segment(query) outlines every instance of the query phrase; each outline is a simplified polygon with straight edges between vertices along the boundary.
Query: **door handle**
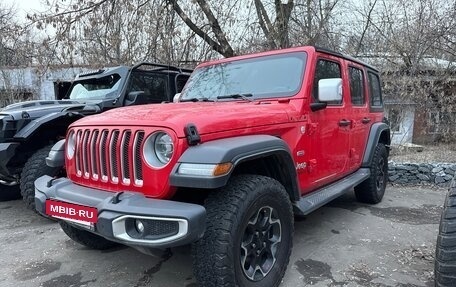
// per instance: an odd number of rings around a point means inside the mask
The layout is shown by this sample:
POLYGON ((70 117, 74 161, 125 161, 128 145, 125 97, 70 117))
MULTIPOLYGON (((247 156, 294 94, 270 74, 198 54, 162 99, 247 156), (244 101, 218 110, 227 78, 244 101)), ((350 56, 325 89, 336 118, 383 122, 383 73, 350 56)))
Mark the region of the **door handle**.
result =
POLYGON ((365 118, 367 117, 364 118, 360 121, 364 124, 368 124, 371 120, 370 118, 365 118))
POLYGON ((344 119, 340 121, 339 122, 339 126, 342 127, 350 126, 351 125, 351 121, 350 120, 346 120, 344 119))

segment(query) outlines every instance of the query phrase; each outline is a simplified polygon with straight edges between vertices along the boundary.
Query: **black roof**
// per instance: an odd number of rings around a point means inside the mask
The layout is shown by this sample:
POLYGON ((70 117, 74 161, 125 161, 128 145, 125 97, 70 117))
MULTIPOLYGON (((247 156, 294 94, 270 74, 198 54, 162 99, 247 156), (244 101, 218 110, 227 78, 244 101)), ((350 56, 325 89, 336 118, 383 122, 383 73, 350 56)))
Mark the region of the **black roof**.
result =
POLYGON ((326 48, 320 47, 315 46, 315 50, 319 52, 321 52, 339 57, 343 58, 350 61, 354 62, 367 67, 370 69, 376 71, 374 72, 379 72, 378 69, 373 66, 362 61, 353 57, 343 54, 339 52, 334 51, 326 48))

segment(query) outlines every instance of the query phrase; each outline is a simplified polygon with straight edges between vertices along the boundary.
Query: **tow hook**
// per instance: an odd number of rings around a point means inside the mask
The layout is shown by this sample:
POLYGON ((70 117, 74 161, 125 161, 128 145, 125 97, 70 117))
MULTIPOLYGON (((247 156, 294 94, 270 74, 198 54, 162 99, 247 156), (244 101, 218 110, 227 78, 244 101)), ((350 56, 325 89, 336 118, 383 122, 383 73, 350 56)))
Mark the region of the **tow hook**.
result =
POLYGON ((120 198, 120 194, 121 196, 124 192, 123 191, 121 192, 115 193, 117 194, 113 197, 112 202, 114 204, 116 204, 120 202, 121 201, 120 198))

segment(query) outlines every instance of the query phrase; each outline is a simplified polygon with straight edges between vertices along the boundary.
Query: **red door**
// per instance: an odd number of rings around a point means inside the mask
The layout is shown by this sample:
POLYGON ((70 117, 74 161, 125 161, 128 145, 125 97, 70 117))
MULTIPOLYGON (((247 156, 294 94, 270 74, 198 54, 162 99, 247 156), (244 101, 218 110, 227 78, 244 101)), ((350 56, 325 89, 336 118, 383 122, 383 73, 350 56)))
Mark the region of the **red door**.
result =
POLYGON ((348 166, 349 144, 351 125, 351 120, 347 112, 348 86, 346 83, 347 78, 343 70, 342 62, 336 58, 329 57, 319 58, 316 62, 312 102, 318 101, 318 82, 320 79, 335 78, 342 78, 344 82, 343 94, 343 98, 342 102, 329 102, 326 108, 315 112, 310 112, 311 130, 312 134, 310 138, 311 144, 311 154, 308 166, 311 185, 311 189, 324 185, 344 176, 348 166))
POLYGON ((369 112, 369 107, 367 101, 367 77, 364 70, 361 67, 350 64, 348 67, 348 71, 350 90, 350 103, 349 112, 352 123, 350 136, 349 167, 350 171, 355 171, 361 164, 370 128, 373 121, 370 117, 369 112))

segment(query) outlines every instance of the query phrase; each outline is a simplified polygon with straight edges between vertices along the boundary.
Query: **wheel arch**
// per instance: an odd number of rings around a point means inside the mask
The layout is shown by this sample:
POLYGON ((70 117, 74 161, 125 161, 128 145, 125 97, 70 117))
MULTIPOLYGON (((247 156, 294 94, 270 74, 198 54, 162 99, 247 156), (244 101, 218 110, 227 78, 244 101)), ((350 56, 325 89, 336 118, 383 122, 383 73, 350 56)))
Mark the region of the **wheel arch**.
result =
POLYGON ((389 147, 391 142, 390 131, 389 126, 385 123, 375 123, 371 127, 364 154, 362 163, 362 167, 370 167, 377 144, 380 143, 384 144, 386 147, 389 155, 389 147))
POLYGON ((28 152, 29 156, 46 145, 58 142, 60 139, 65 137, 68 126, 75 121, 83 117, 83 114, 70 114, 67 112, 52 113, 51 115, 34 120, 16 134, 14 138, 22 143, 20 146, 21 151, 28 152))
POLYGON ((63 112, 53 113, 43 117, 34 120, 28 124, 15 135, 14 138, 25 143, 40 141, 46 140, 42 138, 48 139, 53 135, 61 135, 65 136, 66 131, 69 125, 75 121, 83 117, 83 115, 79 113, 70 113, 65 111, 63 112))
POLYGON ((181 187, 210 189, 219 188, 225 186, 233 175, 242 174, 255 174, 268 176, 274 178, 284 186, 292 201, 299 200, 299 192, 297 182, 297 174, 291 154, 287 144, 280 138, 268 135, 252 135, 250 136, 242 136, 216 140, 190 147, 183 153, 178 162, 174 167, 170 177, 170 182, 172 186, 181 187), (179 167, 182 163, 203 164, 219 164, 228 162, 232 164, 232 168, 228 173, 221 176, 207 176, 183 175, 179 173, 179 167))

